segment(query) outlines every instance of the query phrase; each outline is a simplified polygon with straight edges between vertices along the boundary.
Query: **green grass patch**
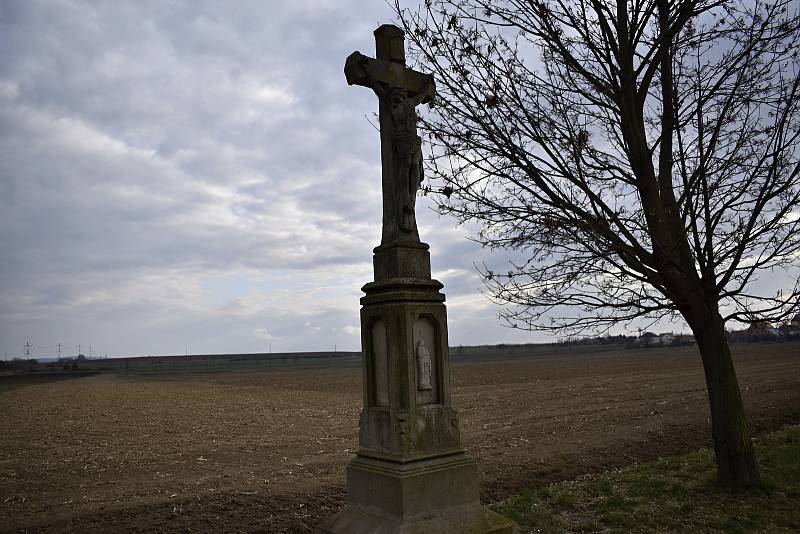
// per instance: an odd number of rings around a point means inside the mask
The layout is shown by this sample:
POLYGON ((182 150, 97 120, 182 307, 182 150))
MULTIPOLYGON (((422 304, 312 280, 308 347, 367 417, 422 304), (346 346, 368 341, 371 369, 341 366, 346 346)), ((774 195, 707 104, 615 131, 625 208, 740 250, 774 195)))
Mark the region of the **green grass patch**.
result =
POLYGON ((622 533, 632 532, 731 533, 766 532, 775 533, 800 533, 800 425, 758 438, 755 443, 762 479, 762 486, 748 491, 730 491, 717 484, 713 451, 707 449, 650 463, 633 465, 626 468, 528 491, 492 506, 494 510, 517 521, 522 532, 558 533, 563 532, 599 532, 622 533))

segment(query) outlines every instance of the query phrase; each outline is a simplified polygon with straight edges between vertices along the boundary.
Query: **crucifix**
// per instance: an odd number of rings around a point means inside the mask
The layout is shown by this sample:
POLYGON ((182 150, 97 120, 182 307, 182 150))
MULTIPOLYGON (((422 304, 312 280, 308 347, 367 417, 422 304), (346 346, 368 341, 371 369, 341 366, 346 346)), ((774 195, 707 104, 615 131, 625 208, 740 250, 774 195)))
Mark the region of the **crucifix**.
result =
POLYGON ((416 195, 423 177, 421 139, 417 132, 416 106, 431 101, 435 93, 435 84, 432 75, 421 73, 407 67, 405 63, 404 34, 398 27, 391 25, 382 25, 374 32, 376 43, 376 59, 370 58, 358 52, 352 53, 346 60, 345 73, 348 84, 364 86, 373 90, 379 99, 379 118, 381 141, 383 207, 382 245, 393 243, 420 243, 415 214, 416 195))
POLYGON ((375 60, 355 51, 346 60, 345 73, 348 84, 368 87, 378 95, 382 162, 383 220, 381 244, 373 250, 374 281, 363 285, 361 320, 363 408, 359 419, 359 447, 347 470, 347 508, 318 525, 317 534, 387 534, 401 532, 436 532, 440 534, 513 534, 514 523, 479 505, 477 464, 461 448, 458 413, 451 402, 446 306, 441 282, 431 279, 429 245, 420 242, 415 217, 415 201, 422 177, 421 140, 417 132, 416 106, 429 101, 436 94, 433 77, 405 67, 404 32, 393 25, 383 25, 374 32, 377 50, 375 60))

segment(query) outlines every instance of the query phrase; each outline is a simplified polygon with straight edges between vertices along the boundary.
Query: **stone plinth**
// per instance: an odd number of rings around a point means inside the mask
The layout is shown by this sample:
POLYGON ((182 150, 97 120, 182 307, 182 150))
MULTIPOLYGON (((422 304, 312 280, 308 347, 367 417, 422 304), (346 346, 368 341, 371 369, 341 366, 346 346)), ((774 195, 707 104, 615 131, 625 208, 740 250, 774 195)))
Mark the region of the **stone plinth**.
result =
POLYGON ((318 528, 320 534, 400 534, 473 534, 512 534, 515 525, 507 519, 481 506, 479 502, 476 463, 464 454, 460 453, 454 455, 402 463, 358 457, 349 466, 347 472, 348 504, 346 509, 318 528))

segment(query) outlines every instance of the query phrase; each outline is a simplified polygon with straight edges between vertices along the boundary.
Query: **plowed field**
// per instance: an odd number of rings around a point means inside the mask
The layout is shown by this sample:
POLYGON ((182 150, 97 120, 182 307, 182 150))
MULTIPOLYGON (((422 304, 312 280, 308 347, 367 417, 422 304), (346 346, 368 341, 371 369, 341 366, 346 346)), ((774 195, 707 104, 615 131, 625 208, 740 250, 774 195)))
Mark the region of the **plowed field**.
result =
MULTIPOLYGON (((106 374, 0 390, 0 531, 97 532, 119 531, 232 532, 310 532, 314 524, 344 505, 344 469, 357 445, 357 423, 361 397, 360 368, 263 372, 134 376, 106 374)), ((540 355, 509 360, 452 364, 453 402, 460 411, 463 444, 480 465, 483 499, 495 501, 522 488, 709 445, 708 411, 702 367, 694 346, 668 349, 591 351, 581 347, 574 354, 540 355)), ((754 434, 800 422, 800 343, 733 345, 744 400, 754 434)))

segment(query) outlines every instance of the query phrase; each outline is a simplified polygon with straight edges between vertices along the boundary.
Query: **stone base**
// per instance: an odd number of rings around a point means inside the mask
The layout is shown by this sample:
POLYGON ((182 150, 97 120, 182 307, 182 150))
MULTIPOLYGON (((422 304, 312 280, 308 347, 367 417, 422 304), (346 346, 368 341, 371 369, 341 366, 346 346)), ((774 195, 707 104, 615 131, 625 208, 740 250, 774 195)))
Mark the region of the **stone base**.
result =
POLYGON ((513 522, 481 506, 478 497, 477 464, 462 452, 449 456, 404 463, 399 463, 359 456, 347 467, 348 506, 343 511, 327 520, 317 527, 317 534, 501 534, 512 534, 518 531, 513 522))

